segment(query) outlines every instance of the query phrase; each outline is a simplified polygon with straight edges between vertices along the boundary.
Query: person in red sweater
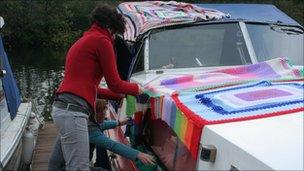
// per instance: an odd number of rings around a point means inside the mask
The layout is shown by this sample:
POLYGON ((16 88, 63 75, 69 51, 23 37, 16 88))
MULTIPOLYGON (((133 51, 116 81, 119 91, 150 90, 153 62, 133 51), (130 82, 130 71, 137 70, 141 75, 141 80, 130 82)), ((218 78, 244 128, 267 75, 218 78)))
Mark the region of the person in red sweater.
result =
POLYGON ((88 120, 95 112, 95 104, 96 98, 101 98, 106 99, 115 97, 119 100, 125 94, 137 96, 143 92, 141 86, 121 80, 117 70, 114 48, 113 47, 113 38, 115 34, 121 34, 124 32, 125 22, 122 15, 118 14, 116 10, 106 6, 98 6, 92 11, 91 16, 92 26, 85 32, 82 37, 71 46, 66 56, 64 77, 56 93, 56 97, 53 104, 52 115, 53 120, 59 131, 56 141, 60 141, 60 143, 55 143, 51 157, 50 156, 48 170, 59 170, 53 164, 57 162, 56 160, 62 149, 67 170, 89 170, 89 149, 88 124, 88 120), (99 88, 100 81, 104 77, 109 89, 99 88), (62 144, 57 147, 56 144, 62 144))

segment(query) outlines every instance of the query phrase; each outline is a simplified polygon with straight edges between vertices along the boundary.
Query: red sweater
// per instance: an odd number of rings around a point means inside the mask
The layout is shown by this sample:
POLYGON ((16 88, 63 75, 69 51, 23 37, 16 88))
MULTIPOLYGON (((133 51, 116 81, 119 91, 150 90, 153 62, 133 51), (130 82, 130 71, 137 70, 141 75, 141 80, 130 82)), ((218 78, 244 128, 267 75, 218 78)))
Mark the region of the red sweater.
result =
POLYGON ((117 70, 115 55, 113 47, 113 40, 110 32, 106 29, 100 28, 97 24, 93 24, 89 30, 83 34, 83 35, 79 40, 75 42, 69 50, 66 57, 65 70, 64 78, 57 92, 57 94, 65 92, 71 93, 79 96, 86 100, 91 106, 94 109, 96 97, 108 99, 117 99, 121 97, 118 93, 134 95, 138 95, 138 85, 121 80, 117 70), (99 88, 99 83, 104 76, 109 89, 103 89, 99 88))

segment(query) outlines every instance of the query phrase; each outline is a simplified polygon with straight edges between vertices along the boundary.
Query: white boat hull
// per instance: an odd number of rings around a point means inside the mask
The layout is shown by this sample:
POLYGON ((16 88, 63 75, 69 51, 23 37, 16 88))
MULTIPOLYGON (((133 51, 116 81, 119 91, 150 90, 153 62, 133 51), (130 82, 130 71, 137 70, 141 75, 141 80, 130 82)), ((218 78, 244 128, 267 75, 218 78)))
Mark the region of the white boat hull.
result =
POLYGON ((228 170, 232 169, 245 170, 303 170, 303 112, 296 113, 261 119, 215 125, 209 125, 204 128, 201 140, 201 145, 214 145, 217 149, 216 159, 214 163, 204 161, 199 159, 197 167, 198 170, 228 170))
MULTIPOLYGON (((5 122, 6 127, 2 129, 2 126, 1 129, 1 162, 4 168, 6 168, 11 159, 19 145, 22 144, 22 138, 26 128, 31 112, 32 103, 21 103, 18 112, 16 116, 13 120, 6 120, 5 122)), ((3 113, 0 115, 4 115, 3 113)), ((3 112, 2 109, 1 112, 3 112)))

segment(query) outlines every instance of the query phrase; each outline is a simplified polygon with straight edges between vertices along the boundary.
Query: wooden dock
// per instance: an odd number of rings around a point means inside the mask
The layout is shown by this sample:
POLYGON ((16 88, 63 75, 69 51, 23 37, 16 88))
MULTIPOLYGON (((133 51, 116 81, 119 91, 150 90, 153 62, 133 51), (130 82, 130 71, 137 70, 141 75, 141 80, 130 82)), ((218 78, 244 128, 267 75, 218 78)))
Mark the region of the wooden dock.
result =
POLYGON ((50 156, 53 148, 53 145, 55 141, 57 134, 58 131, 54 124, 51 122, 45 124, 44 128, 39 130, 37 143, 35 148, 34 153, 32 164, 32 170, 35 171, 37 170, 42 171, 47 170, 48 162, 50 156))

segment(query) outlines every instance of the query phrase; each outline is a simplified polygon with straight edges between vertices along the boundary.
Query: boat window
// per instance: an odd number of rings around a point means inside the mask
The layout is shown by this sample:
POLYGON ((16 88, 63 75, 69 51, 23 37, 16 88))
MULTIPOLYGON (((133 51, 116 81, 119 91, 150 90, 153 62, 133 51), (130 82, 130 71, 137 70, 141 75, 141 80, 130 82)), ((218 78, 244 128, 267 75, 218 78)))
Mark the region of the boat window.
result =
POLYGON ((250 57, 244 41, 244 39, 238 23, 223 23, 221 24, 197 25, 195 26, 171 29, 163 30, 154 30, 150 36, 149 45, 149 69, 174 68, 208 67, 211 66, 223 66, 247 64, 251 63, 250 57))
POLYGON ((303 29, 297 27, 285 26, 274 25, 258 24, 247 24, 248 31, 257 57, 257 61, 264 61, 269 60, 274 58, 283 57, 289 58, 293 64, 298 65, 303 65, 303 29))

